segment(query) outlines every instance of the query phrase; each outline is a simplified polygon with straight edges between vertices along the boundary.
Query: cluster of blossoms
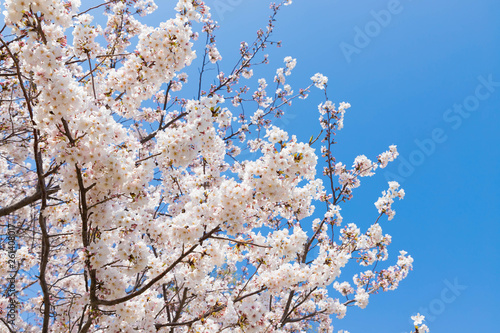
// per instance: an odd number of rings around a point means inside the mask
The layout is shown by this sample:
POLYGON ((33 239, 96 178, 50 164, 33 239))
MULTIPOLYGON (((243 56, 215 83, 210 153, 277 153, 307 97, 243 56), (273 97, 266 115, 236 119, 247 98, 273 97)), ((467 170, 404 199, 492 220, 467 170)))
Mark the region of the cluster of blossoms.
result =
POLYGON ((284 142, 288 140, 288 135, 286 132, 275 126, 271 126, 271 127, 266 129, 266 137, 269 137, 269 141, 274 144, 280 142, 284 142))
MULTIPOLYGON (((216 45, 207 45, 208 52, 209 58, 211 63, 215 63, 218 61, 222 60, 222 58, 218 50, 215 46, 216 45)), ((250 78, 251 76, 249 71, 247 71, 247 73, 246 78, 250 78)))
POLYGON ((379 214, 386 214, 391 221, 395 215, 395 211, 391 207, 394 202, 394 198, 403 199, 405 194, 403 189, 398 190, 400 185, 394 181, 390 181, 389 184, 389 188, 387 191, 383 191, 382 194, 383 196, 378 199, 375 205, 378 210, 379 214))
POLYGON ((326 86, 328 81, 328 78, 320 73, 316 73, 311 79, 316 87, 323 90, 326 86))
POLYGON ((325 214, 325 218, 326 218, 332 221, 331 223, 336 224, 334 225, 340 226, 342 222, 343 219, 340 213, 341 208, 337 205, 330 204, 329 209, 325 214))
POLYGON ((21 30, 25 29, 29 31, 30 25, 36 21, 36 15, 30 15, 30 13, 43 13, 44 20, 48 22, 54 22, 55 26, 69 27, 72 23, 71 16, 77 11, 81 4, 81 0, 72 0, 64 1, 48 0, 32 1, 6 0, 4 4, 6 10, 4 11, 5 19, 5 23, 21 30))
POLYGON ((329 127, 335 127, 339 130, 343 129, 343 123, 345 111, 352 106, 349 103, 341 102, 337 110, 335 108, 335 104, 330 101, 326 101, 325 103, 321 103, 317 106, 320 113, 319 119, 321 126, 325 129, 329 127), (335 122, 332 122, 331 119, 335 119, 335 122), (325 120, 325 114, 327 117, 325 120))
POLYGON ((103 54, 104 51, 99 44, 95 39, 100 35, 102 35, 102 28, 99 26, 96 27, 90 24, 94 18, 88 14, 83 14, 78 17, 78 24, 76 24, 73 33, 73 44, 75 55, 82 58, 88 58, 86 57, 94 58, 98 55, 103 54))
POLYGON ((421 323, 425 320, 425 316, 418 314, 414 316, 411 316, 411 318, 414 322, 415 330, 416 333, 426 333, 430 332, 429 327, 428 329, 427 325, 421 323))
MULTIPOLYGON (((0 322, 2 330, 32 332, 280 332, 304 332, 313 325, 321 332, 333 332, 333 320, 343 318, 350 306, 367 307, 371 294, 395 289, 412 268, 413 259, 402 250, 395 265, 379 268, 389 257, 390 235, 384 234, 378 220, 365 230, 352 223, 342 226, 341 208, 360 184, 360 178, 372 175, 397 157, 396 146, 379 155, 375 162, 362 155, 355 158, 351 170, 332 156, 333 134, 342 128, 348 103, 335 104, 327 99, 318 106, 324 145, 319 150, 326 166, 322 178, 317 175, 318 155, 312 139, 307 143, 272 124, 296 98, 305 98, 312 86, 325 90, 329 78, 317 73, 310 85, 295 92, 286 80, 298 63, 295 58, 285 57, 283 67, 276 70, 274 90, 269 90, 266 78, 259 78, 255 91, 240 82, 253 76, 256 66, 267 63, 267 57, 259 54, 269 44, 277 11, 290 0, 274 4, 267 28, 258 31, 255 43, 241 43, 239 60, 228 73, 217 72, 206 88, 202 78, 218 67, 222 57, 216 46, 210 9, 202 0, 177 0, 175 16, 153 27, 140 21, 136 14, 146 16, 158 8, 153 0, 104 1, 106 22, 101 28, 89 12, 100 7, 82 9, 79 0, 5 0, 5 21, 13 37, 0 37, 0 66, 3 73, 0 92, 0 187, 10 189, 0 193, 0 225, 18 224, 16 259, 19 264, 16 270, 20 315, 11 323, 0 322), (198 38, 197 23, 207 38, 198 83, 198 97, 183 99, 180 94, 188 85, 187 67, 197 60, 194 45, 198 38), (363 271, 353 277, 351 282, 339 282, 345 265, 358 263, 363 271), (323 213, 315 205, 327 207, 323 213)), ((375 203, 379 213, 393 219, 393 198, 405 196, 397 183, 389 182, 390 189, 375 203)), ((7 284, 7 267, 0 264, 0 284, 7 284)), ((417 332, 429 332, 420 316, 415 321, 417 332)), ((8 254, 1 238, 0 260, 7 263, 8 254)), ((9 299, 0 296, 0 312, 5 312, 9 299)))

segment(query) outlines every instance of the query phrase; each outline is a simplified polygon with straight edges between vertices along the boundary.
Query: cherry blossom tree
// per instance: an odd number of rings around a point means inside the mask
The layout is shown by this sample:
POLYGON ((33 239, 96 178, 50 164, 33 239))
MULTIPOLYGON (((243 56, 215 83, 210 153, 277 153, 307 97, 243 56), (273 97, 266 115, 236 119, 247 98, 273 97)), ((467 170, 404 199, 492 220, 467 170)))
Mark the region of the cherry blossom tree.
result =
MULTIPOLYGON (((362 178, 372 175, 398 156, 395 145, 371 160, 361 154, 350 167, 336 160, 332 153, 336 132, 342 129, 348 103, 334 104, 327 95, 327 77, 316 73, 310 85, 295 90, 286 82, 297 61, 287 56, 272 83, 261 77, 253 90, 245 82, 252 82, 253 70, 268 63, 263 50, 274 44, 271 39, 277 12, 292 1, 272 4, 270 20, 251 43, 241 42, 239 60, 224 74, 215 36, 217 26, 206 3, 196 0, 179 0, 175 8, 177 14, 153 28, 143 17, 158 9, 153 0, 111 0, 87 9, 78 0, 4 0, 5 23, 0 40, 0 169, 0 222, 1 226, 0 283, 7 290, 0 295, 1 332, 284 332, 333 332, 333 322, 344 317, 349 306, 367 307, 371 294, 396 289, 412 268, 413 259, 402 250, 394 263, 385 265, 392 236, 382 233, 382 220, 394 218, 393 202, 405 194, 394 181, 375 203, 374 222, 362 227, 342 221, 341 207, 351 199, 362 178), (303 99, 316 87, 325 92, 317 110, 322 130, 305 143, 274 124, 295 99, 303 99), (363 266, 355 276, 341 276, 341 270, 348 264, 363 266), (198 66, 200 76, 187 78, 186 67, 198 66), (106 19, 102 27, 94 16, 104 11, 106 19), (180 97, 187 88, 192 98, 180 97), (323 170, 318 176, 318 156, 323 170), (200 44, 202 52, 193 51, 200 44)), ((415 319, 415 332, 429 332, 418 314, 415 319)))

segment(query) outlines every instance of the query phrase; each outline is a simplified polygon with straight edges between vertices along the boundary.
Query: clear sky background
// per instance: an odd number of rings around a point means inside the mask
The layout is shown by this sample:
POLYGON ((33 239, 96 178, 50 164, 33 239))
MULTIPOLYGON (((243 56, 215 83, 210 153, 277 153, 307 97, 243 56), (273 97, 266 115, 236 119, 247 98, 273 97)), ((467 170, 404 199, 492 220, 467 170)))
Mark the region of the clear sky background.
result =
MULTIPOLYGON (((402 333, 411 330, 410 315, 426 312, 430 332, 498 332, 500 253, 500 175, 500 61, 500 2, 496 0, 469 1, 389 0, 296 0, 279 14, 275 39, 284 41, 281 49, 270 48, 271 65, 264 70, 271 76, 287 54, 298 59, 298 65, 289 81, 295 89, 306 84, 313 74, 320 72, 329 77, 329 97, 336 102, 347 101, 353 106, 346 112, 345 127, 338 135, 335 156, 349 166, 359 153, 374 158, 391 144, 399 145, 400 158, 371 178, 364 178, 361 187, 354 192, 354 198, 343 208, 344 222, 356 222, 362 229, 372 223, 376 214, 374 203, 386 185, 387 178, 398 180, 406 192, 406 199, 395 203, 396 218, 381 223, 384 230, 393 236, 389 262, 393 262, 400 248, 408 251, 415 259, 413 271, 396 291, 374 295, 366 309, 350 308, 345 319, 334 321, 335 329, 347 329, 352 333, 402 333), (390 17, 382 15, 380 11, 389 11, 390 17)), ((256 29, 265 23, 269 12, 267 0, 216 0, 207 2, 221 25, 217 44, 226 60, 234 56, 240 40, 252 41, 256 29)), ((307 100, 295 102, 278 125, 307 140, 317 127, 317 103, 322 95, 316 90, 307 100)))
MULTIPOLYGON (((283 66, 282 58, 289 55, 299 61, 289 81, 294 89, 308 85, 313 74, 320 72, 329 77, 328 90, 330 99, 336 102, 347 101, 353 106, 346 113, 344 129, 338 134, 334 155, 349 167, 357 155, 364 154, 373 160, 391 144, 397 144, 401 157, 371 178, 363 178, 361 187, 354 191, 354 199, 341 207, 345 223, 357 223, 363 231, 375 220, 377 213, 373 204, 387 186, 387 180, 398 180, 406 192, 406 199, 395 203, 396 217, 391 222, 384 218, 382 229, 393 236, 388 264, 395 263, 399 249, 408 251, 415 259, 413 271, 397 290, 372 296, 367 309, 349 308, 345 319, 334 321, 335 329, 346 329, 353 333, 403 333, 411 330, 410 314, 425 313, 431 332, 498 332, 499 291, 497 278, 500 274, 500 189, 500 134, 500 0, 465 1, 392 0, 294 0, 292 5, 284 8, 279 15, 274 39, 284 41, 281 49, 270 48, 271 64, 255 71, 256 77, 267 76, 271 82, 276 68, 283 66)), ((221 51, 227 72, 236 57, 240 41, 253 41, 256 30, 267 23, 269 0, 207 0, 215 18, 220 22, 217 45, 221 51)), ((317 105, 321 100, 321 92, 314 88, 308 100, 295 102, 277 124, 305 141, 319 129, 317 105)), ((175 1, 156 1, 161 8, 148 19, 150 24, 168 18, 175 1)), ((82 10, 98 2, 83 0, 82 10)), ((346 269, 345 281, 350 278, 346 269)))

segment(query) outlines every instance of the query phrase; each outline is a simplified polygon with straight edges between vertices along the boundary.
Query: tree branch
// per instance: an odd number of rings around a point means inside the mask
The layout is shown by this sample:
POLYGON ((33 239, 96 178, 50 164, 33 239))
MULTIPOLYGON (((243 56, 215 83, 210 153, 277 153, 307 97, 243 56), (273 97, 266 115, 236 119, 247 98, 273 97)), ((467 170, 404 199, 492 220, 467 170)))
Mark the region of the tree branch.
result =
MULTIPOLYGON (((36 193, 21 200, 9 206, 0 209, 0 217, 2 217, 10 214, 17 210, 18 210, 35 202, 41 199, 42 197, 42 193, 39 189, 36 193)), ((50 195, 58 192, 60 188, 59 186, 55 186, 57 187, 50 188, 46 190, 47 195, 50 195)))
POLYGON ((140 295, 146 291, 150 288, 157 282, 160 280, 173 269, 187 256, 195 250, 202 242, 210 237, 215 232, 219 231, 219 227, 217 227, 212 230, 199 239, 199 243, 194 245, 175 260, 170 266, 144 286, 140 289, 135 292, 131 293, 126 296, 112 300, 107 300, 97 299, 97 304, 106 306, 110 306, 119 304, 127 301, 136 297, 140 295))

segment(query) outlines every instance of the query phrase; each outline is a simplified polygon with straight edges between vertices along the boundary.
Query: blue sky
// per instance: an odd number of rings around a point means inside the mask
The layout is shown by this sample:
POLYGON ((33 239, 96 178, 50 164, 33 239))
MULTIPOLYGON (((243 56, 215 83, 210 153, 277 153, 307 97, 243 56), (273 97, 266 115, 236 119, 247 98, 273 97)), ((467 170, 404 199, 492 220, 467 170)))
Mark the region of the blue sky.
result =
MULTIPOLYGON (((397 179, 406 191, 406 199, 395 203, 395 220, 382 222, 383 230, 393 236, 389 262, 394 263, 399 250, 404 249, 415 258, 414 270, 396 291, 372 296, 367 309, 350 308, 345 319, 333 321, 336 329, 346 329, 353 333, 410 332, 409 315, 426 312, 431 332, 494 332, 498 330, 497 317, 499 292, 496 278, 500 273, 499 243, 500 159, 498 130, 500 122, 500 2, 495 0, 440 2, 425 0, 357 0, 295 0, 291 6, 285 7, 278 17, 275 39, 283 41, 283 48, 270 48, 271 64, 256 71, 256 76, 273 77, 275 68, 282 66, 282 59, 289 55, 297 59, 298 65, 289 81, 295 89, 309 84, 311 75, 320 72, 329 77, 328 97, 336 102, 347 101, 353 106, 346 113, 344 129, 338 134, 335 157, 349 166, 359 154, 374 158, 392 144, 397 144, 401 157, 371 178, 363 179, 361 187, 354 191, 354 199, 341 207, 345 223, 355 222, 363 229, 373 223, 377 213, 373 204, 387 186, 387 180, 397 179)), ((240 41, 253 41, 257 29, 265 25, 269 13, 268 0, 206 0, 221 26, 217 44, 228 67, 235 58, 240 41)), ((317 129, 317 105, 321 100, 321 92, 315 89, 307 100, 294 102, 278 125, 306 141, 317 129)), ((159 2, 160 8, 151 18, 150 23, 166 19, 171 13, 172 2, 159 2)), ((82 1, 85 7, 96 1, 82 1)))
MULTIPOLYGON (((297 58, 298 64, 290 81, 295 88, 305 85, 313 74, 320 72, 329 77, 329 97, 336 102, 347 101, 353 106, 346 114, 345 127, 337 136, 336 157, 349 166, 359 153, 373 158, 392 144, 398 145, 400 158, 371 178, 365 179, 348 204, 343 206, 344 221, 366 226, 373 222, 376 211, 373 203, 387 186, 386 178, 399 180, 406 193, 405 199, 395 204, 396 218, 382 223, 383 230, 393 236, 390 262, 402 248, 415 258, 414 269, 398 290, 373 296, 366 310, 351 308, 345 319, 334 321, 336 329, 347 329, 352 333, 408 332, 411 328, 409 316, 418 312, 427 312, 427 323, 433 332, 493 332, 498 330, 498 298, 497 277, 500 273, 499 242, 500 159, 498 130, 500 123, 500 2, 492 0, 451 2, 423 0, 296 1, 282 11, 278 17, 275 39, 283 41, 283 48, 266 50, 271 56, 271 65, 266 69, 271 75, 287 55, 297 58)), ((268 0, 207 0, 221 26, 217 44, 226 60, 235 54, 239 41, 253 39, 255 30, 267 22, 268 0)), ((318 115, 316 105, 322 94, 316 90, 306 101, 298 101, 285 111, 289 114, 279 125, 307 140, 315 130, 318 115)))

